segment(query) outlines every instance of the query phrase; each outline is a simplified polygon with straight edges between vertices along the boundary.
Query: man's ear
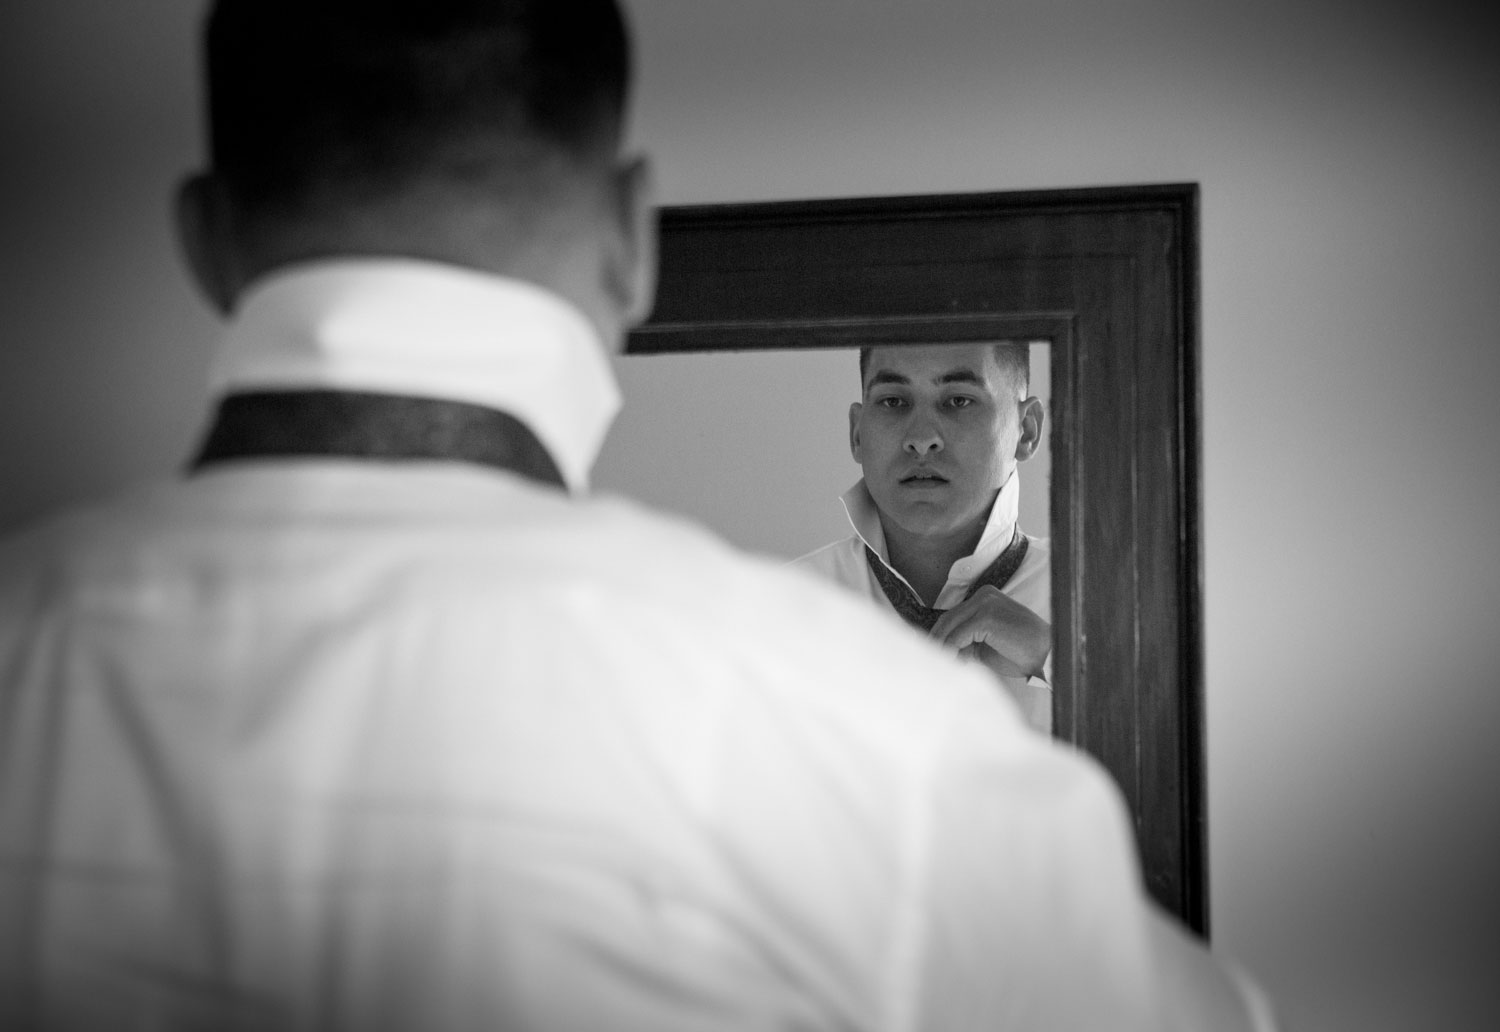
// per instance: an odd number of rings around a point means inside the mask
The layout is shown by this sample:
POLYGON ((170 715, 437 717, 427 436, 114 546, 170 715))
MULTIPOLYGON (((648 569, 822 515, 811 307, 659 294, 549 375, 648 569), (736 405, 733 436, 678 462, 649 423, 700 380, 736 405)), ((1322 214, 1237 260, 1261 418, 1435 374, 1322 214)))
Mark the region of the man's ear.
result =
POLYGON ((1045 418, 1045 410, 1040 400, 1032 395, 1019 403, 1019 416, 1020 432, 1015 453, 1016 460, 1024 461, 1030 458, 1041 444, 1045 418))
POLYGON ((208 172, 188 176, 179 186, 175 199, 175 218, 179 241, 188 269, 202 293, 222 315, 230 312, 241 284, 237 273, 235 221, 233 207, 224 184, 208 172))
POLYGON ((863 465, 861 454, 861 446, 859 430, 859 423, 862 410, 862 403, 856 402, 851 404, 849 411, 849 433, 851 456, 857 464, 863 465))
POLYGON ((609 257, 610 266, 606 272, 610 289, 620 307, 625 327, 632 327, 644 321, 650 312, 655 300, 658 265, 658 219, 654 178, 648 159, 636 157, 615 169, 613 200, 619 235, 619 245, 609 257))

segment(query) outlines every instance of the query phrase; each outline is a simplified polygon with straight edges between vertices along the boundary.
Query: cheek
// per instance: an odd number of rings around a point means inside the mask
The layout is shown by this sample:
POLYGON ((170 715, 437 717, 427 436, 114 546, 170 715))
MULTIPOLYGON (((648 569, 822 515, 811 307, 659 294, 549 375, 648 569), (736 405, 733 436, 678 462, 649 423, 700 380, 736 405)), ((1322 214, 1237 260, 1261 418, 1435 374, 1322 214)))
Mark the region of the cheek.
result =
POLYGON ((998 417, 991 426, 989 441, 994 442, 990 450, 992 455, 997 462, 1013 457, 1020 438, 1020 427, 1018 419, 998 417))
POLYGON ((955 456, 971 475, 970 481, 978 492, 987 491, 997 486, 1008 458, 1013 456, 1016 445, 1016 435, 997 433, 991 428, 985 434, 966 439, 959 447, 955 456))
POLYGON ((893 450, 893 435, 889 427, 879 425, 875 420, 861 425, 859 434, 861 461, 866 463, 873 462, 877 463, 888 460, 893 450))

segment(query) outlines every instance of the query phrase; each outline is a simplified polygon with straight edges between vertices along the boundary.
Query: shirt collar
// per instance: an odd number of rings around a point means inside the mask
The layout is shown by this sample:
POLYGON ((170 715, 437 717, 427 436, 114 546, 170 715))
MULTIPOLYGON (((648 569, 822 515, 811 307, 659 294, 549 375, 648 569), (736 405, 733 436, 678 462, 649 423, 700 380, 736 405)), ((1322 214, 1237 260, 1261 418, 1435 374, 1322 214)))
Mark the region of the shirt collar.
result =
MULTIPOLYGON (((999 493, 992 507, 978 545, 973 553, 956 561, 950 568, 947 587, 966 586, 989 567, 1012 541, 1019 513, 1019 470, 1015 470, 999 493)), ((877 508, 864 479, 862 478, 840 497, 852 528, 862 541, 889 567, 889 556, 877 508)))
POLYGON ((216 395, 264 388, 315 388, 357 390, 464 401, 505 411, 525 423, 551 454, 570 489, 583 492, 607 431, 620 406, 620 393, 597 330, 584 315, 564 299, 532 283, 435 262, 384 258, 323 261, 278 270, 255 282, 239 301, 211 370, 211 386, 216 395))

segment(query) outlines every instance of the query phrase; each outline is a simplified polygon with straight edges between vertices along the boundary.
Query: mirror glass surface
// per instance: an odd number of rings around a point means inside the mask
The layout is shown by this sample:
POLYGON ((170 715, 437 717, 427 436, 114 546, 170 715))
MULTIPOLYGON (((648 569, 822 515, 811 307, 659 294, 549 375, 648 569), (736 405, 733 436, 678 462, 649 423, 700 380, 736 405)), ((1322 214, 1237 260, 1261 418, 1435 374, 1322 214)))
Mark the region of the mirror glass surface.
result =
MULTIPOLYGON (((622 356, 615 365, 627 402, 594 470, 597 489, 625 494, 696 519, 737 546, 790 560, 851 533, 838 497, 861 477, 848 446, 848 408, 860 397, 857 350, 820 349, 622 356)), ((1019 467, 1022 482, 1020 525, 1031 536, 1050 536, 1051 447, 1050 348, 1047 341, 1031 342, 1031 391, 1048 409, 1045 439, 1035 455, 1019 467)))

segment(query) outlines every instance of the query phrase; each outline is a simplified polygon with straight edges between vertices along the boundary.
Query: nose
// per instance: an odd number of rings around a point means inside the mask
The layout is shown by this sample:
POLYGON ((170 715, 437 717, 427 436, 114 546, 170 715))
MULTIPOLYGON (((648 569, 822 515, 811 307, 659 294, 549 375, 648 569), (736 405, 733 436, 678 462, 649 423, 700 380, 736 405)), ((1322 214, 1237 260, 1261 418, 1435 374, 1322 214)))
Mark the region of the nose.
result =
POLYGON ((905 436, 904 449, 920 458, 935 454, 943 449, 943 440, 936 427, 929 419, 914 418, 908 426, 905 436))

